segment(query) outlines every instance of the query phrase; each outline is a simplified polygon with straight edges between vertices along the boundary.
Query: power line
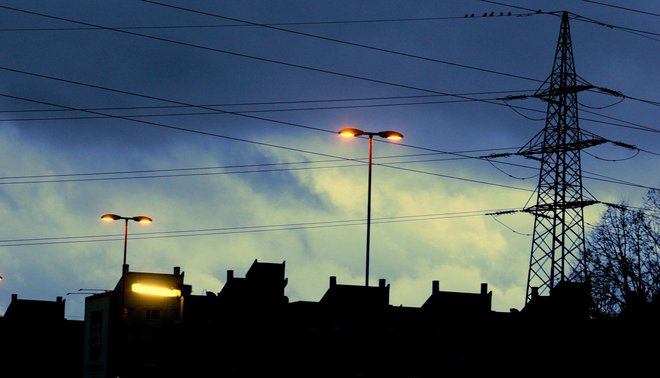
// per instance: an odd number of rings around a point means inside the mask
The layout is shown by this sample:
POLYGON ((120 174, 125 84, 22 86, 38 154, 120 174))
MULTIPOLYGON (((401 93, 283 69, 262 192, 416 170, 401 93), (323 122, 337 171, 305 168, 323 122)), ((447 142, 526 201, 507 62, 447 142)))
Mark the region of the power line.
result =
MULTIPOLYGON (((360 226, 366 223, 364 219, 351 219, 349 220, 319 221, 253 226, 241 226, 184 230, 155 232, 133 233, 130 239, 156 239, 182 237, 193 237, 213 235, 240 234, 262 232, 283 231, 350 226, 360 226)), ((65 244, 123 240, 123 235, 111 234, 113 235, 92 235, 11 239, 0 240, 0 247, 9 247, 42 245, 65 244)), ((495 209, 493 210, 479 210, 399 216, 372 218, 372 223, 380 224, 460 218, 482 216, 492 212, 511 211, 516 209, 495 209)))
POLYGON ((656 41, 660 41, 660 39, 651 36, 660 36, 660 33, 652 32, 636 29, 610 24, 573 13, 570 14, 574 16, 574 20, 591 23, 611 29, 615 29, 630 33, 634 35, 649 39, 656 41))
POLYGON ((249 25, 261 27, 279 31, 327 41, 366 49, 395 55, 454 66, 510 77, 537 82, 542 82, 542 80, 531 78, 513 74, 496 71, 468 65, 451 62, 398 51, 341 40, 334 38, 282 28, 278 27, 220 15, 163 3, 149 0, 141 0, 144 2, 193 13, 232 21, 241 22, 249 25))
POLYGON ((604 182, 640 188, 650 190, 660 190, 660 188, 657 188, 634 183, 627 181, 619 179, 609 177, 604 175, 588 172, 583 170, 583 173, 587 173, 590 175, 600 176, 598 177, 594 177, 586 175, 583 175, 583 178, 604 182))
MULTIPOLYGON (((141 37, 149 39, 191 47, 245 58, 307 70, 353 79, 402 88, 455 97, 467 100, 475 101, 502 106, 511 106, 489 100, 485 100, 418 87, 390 82, 382 80, 360 76, 333 71, 281 61, 240 53, 193 44, 164 38, 116 29, 74 20, 21 9, 4 6, 0 6, 2 8, 26 13, 54 19, 98 28, 141 37)), ((645 100, 630 98, 641 101, 645 100)), ((93 87, 101 88, 98 85, 93 87)), ((13 69, 6 68, 8 71, 13 69)), ((149 98, 156 99, 154 96, 149 98)), ((654 102, 648 101, 652 104, 654 102)))
POLYGON ((643 152, 657 156, 660 156, 660 153, 655 152, 644 149, 639 148, 637 147, 638 150, 643 152))
MULTIPOLYGON (((627 121, 617 118, 601 114, 591 111, 583 109, 580 109, 580 112, 583 113, 593 114, 604 118, 626 123, 627 125, 616 124, 612 123, 606 123, 607 124, 613 125, 621 127, 639 130, 643 131, 656 132, 660 132, 660 129, 656 129, 651 127, 638 124, 627 121)), ((586 119, 593 122, 605 123, 601 121, 586 119)), ((585 120, 581 116, 580 121, 585 120)))
MULTIPOLYGON (((633 100, 656 106, 660 106, 660 102, 632 97, 606 88, 596 87, 584 81, 586 90, 601 94, 603 94, 621 98, 633 100)), ((498 100, 502 100, 505 107, 506 106, 514 108, 507 102, 511 100, 521 100, 531 98, 539 98, 539 96, 535 94, 531 95, 525 94, 520 95, 514 95, 495 99, 498 100)), ((659 130, 646 126, 642 126, 638 129, 647 129, 644 131, 651 131, 656 132, 659 130)), ((540 113, 544 112, 536 109, 529 109, 517 107, 518 109, 522 109, 540 113)), ((608 118, 608 117, 600 114, 585 110, 583 111, 586 112, 608 118)), ((528 117, 518 112, 517 113, 524 117, 529 119, 528 117)), ((538 122, 539 119, 532 119, 538 122)), ((621 122, 627 122, 626 120, 621 122)))
MULTIPOLYGON (((110 175, 133 174, 193 171, 202 171, 222 169, 252 168, 257 167, 282 166, 286 166, 308 164, 320 164, 340 162, 347 162, 345 157, 340 159, 330 159, 324 160, 288 162, 270 163, 248 164, 233 165, 180 168, 117 171, 76 173, 54 174, 11 176, 0 177, 0 180, 30 179, 53 178, 87 176, 110 175)), ((510 147, 506 148, 501 148, 479 149, 460 151, 427 153, 374 157, 375 160, 398 158, 406 158, 422 156, 445 154, 456 154, 480 152, 511 150, 516 150, 520 147, 510 147)), ((454 158, 432 159, 409 161, 401 161, 396 163, 422 162, 467 159, 467 157, 458 157, 454 158)), ((366 158, 355 158, 354 161, 366 160, 366 158)), ((535 169, 537 168, 518 165, 527 168, 535 169)))
MULTIPOLYGON (((465 19, 463 16, 445 16, 443 17, 402 18, 375 19, 347 20, 311 21, 270 23, 265 23, 262 25, 273 26, 308 26, 325 25, 348 24, 388 23, 451 20, 465 19)), ((190 25, 169 25, 147 26, 113 26, 112 29, 129 30, 169 29, 187 29, 216 28, 255 27, 256 26, 244 23, 237 23, 235 24, 212 24, 190 25)), ((52 27, 48 28, 0 28, 0 32, 22 32, 63 31, 77 31, 100 30, 96 27, 52 27)))
MULTIPOLYGON (((333 131, 287 122, 274 120, 257 116, 242 114, 205 107, 198 106, 168 99, 125 91, 86 83, 18 70, 5 67, 0 67, 1 69, 24 74, 88 87, 140 97, 181 105, 227 113, 259 120, 278 123, 280 124, 326 132, 335 133, 333 131)), ((283 147, 268 143, 251 141, 244 139, 179 127, 137 119, 133 117, 126 117, 54 104, 41 101, 28 99, 15 96, 5 95, 7 97, 73 110, 87 112, 93 114, 132 121, 154 126, 162 127, 175 130, 191 132, 204 135, 224 138, 231 140, 247 142, 270 147, 283 148, 291 151, 316 154, 321 156, 339 158, 336 156, 287 147, 283 147)), ((415 170, 408 169, 400 167, 394 169, 406 170, 419 173, 434 175, 439 177, 450 178, 488 185, 499 186, 512 189, 528 191, 527 189, 506 185, 492 183, 481 180, 470 179, 441 174, 436 174, 415 170)), ((447 152, 401 144, 401 143, 396 144, 429 151, 446 153, 447 152)))
MULTIPOLYGON (((74 111, 80 111, 98 115, 109 118, 121 119, 155 126, 159 126, 172 129, 203 134, 235 140, 275 147, 276 145, 252 141, 184 128, 166 125, 154 122, 145 121, 137 119, 131 116, 121 116, 102 113, 92 110, 72 107, 21 97, 3 94, 2 95, 9 98, 62 108, 74 111)), ((167 99, 150 96, 83 83, 37 74, 10 69, 12 71, 49 79, 101 89, 125 94, 168 102, 190 107, 208 109, 199 105, 193 105, 167 99)), ((259 120, 308 129, 335 134, 335 131, 329 130, 288 122, 253 116, 242 114, 235 114, 237 115, 259 120)), ((281 148, 289 149, 294 151, 320 155, 328 157, 341 158, 336 156, 289 148, 278 146, 281 148)), ((453 154, 449 152, 436 150, 409 145, 404 145, 409 147, 438 153, 453 154)), ((207 108, 225 114, 234 114, 236 113, 217 109, 207 108)), ((351 160, 353 159, 340 158, 346 160, 351 160)), ((378 141, 384 143, 389 143, 385 141, 378 141)), ((405 144, 397 143, 397 145, 403 145, 405 144)), ((0 69, 6 69, 1 66, 0 69)))
MULTIPOLYGON (((276 105, 304 104, 350 102, 387 101, 392 100, 415 99, 442 97, 448 97, 451 95, 435 94, 429 94, 427 95, 389 96, 350 98, 341 98, 302 100, 270 101, 256 101, 237 103, 196 104, 191 106, 185 105, 136 106, 112 107, 88 107, 83 110, 105 111, 118 110, 144 110, 167 109, 175 109, 195 107, 236 107, 253 106, 276 105)), ((0 109, 0 113, 31 113, 68 112, 68 109, 62 109, 42 108, 40 109, 0 109)), ((515 90, 489 91, 458 93, 456 95, 466 96, 475 95, 488 95, 508 93, 517 93, 534 92, 535 88, 528 90, 515 90)), ((275 111, 279 109, 266 110, 269 111, 275 111)), ((416 102, 411 104, 418 104, 416 102)))
MULTIPOLYGON (((467 102, 472 102, 475 100, 468 100, 457 99, 453 100, 433 101, 400 102, 398 103, 380 103, 360 105, 318 106, 313 107, 291 108, 274 108, 251 110, 247 110, 227 111, 213 108, 226 105, 196 105, 188 106, 132 107, 110 108, 100 108, 106 110, 119 110, 126 109, 130 110, 151 109, 174 108, 196 108, 200 107, 213 109, 212 111, 206 112, 178 112, 139 114, 127 114, 122 116, 126 117, 141 118, 164 117, 192 116, 213 115, 233 115, 282 112, 315 111, 326 110, 392 107, 424 105, 451 104, 467 102)), ((0 119, 1 122, 49 121, 98 119, 111 118, 108 116, 94 115, 96 116, 73 116, 51 117, 34 117, 12 118, 0 119)), ((19 110, 10 112, 17 113, 44 112, 69 112, 72 110, 64 109, 50 109, 46 110, 19 110)), ((90 110, 98 110, 99 108, 84 108, 79 111, 90 110)), ((445 97, 444 95, 428 96, 431 97, 445 97)), ((0 93, 0 96, 6 97, 10 96, 0 93)))
MULTIPOLYGON (((240 226, 155 232, 136 232, 131 235, 131 240, 144 239, 156 239, 186 237, 194 237, 215 235, 240 234, 280 231, 288 231, 323 228, 353 226, 360 226, 365 223, 365 219, 351 219, 349 220, 319 221, 253 226, 240 226)), ((461 218, 483 216, 490 216, 501 224, 515 233, 521 234, 500 222, 494 217, 500 215, 525 212, 520 209, 512 208, 504 209, 479 210, 399 216, 372 218, 372 223, 379 224, 461 218)), ((0 240, 0 247, 11 247, 43 245, 69 244, 123 240, 123 235, 113 234, 28 238, 0 240)), ((598 201, 596 201, 609 206, 620 206, 598 201)))
MULTIPOLYGON (((363 166, 365 158, 357 158, 351 159, 343 158, 314 161, 251 164, 207 167, 176 168, 164 169, 122 171, 76 173, 40 175, 10 176, 0 177, 0 185, 37 184, 43 184, 69 182, 106 181, 121 180, 170 178, 255 173, 266 173, 288 171, 296 171, 322 169, 347 168, 363 166), (348 160, 355 161, 361 164, 347 164, 327 166, 257 169, 258 168, 277 166, 288 166, 306 164, 322 164, 334 162, 344 162, 348 160), (240 168, 254 168, 249 169, 225 171, 221 172, 207 172, 211 170, 226 169, 237 169, 240 168), (133 175, 131 176, 118 176, 119 175, 133 175), (194 172, 192 173, 180 173, 182 172, 194 172)), ((634 187, 649 189, 659 189, 652 187, 638 184, 604 175, 583 170, 583 172, 594 176, 583 176, 584 178, 599 181, 634 187)), ((409 164, 479 158, 478 157, 462 157, 390 162, 388 164, 409 164)), ((494 163, 519 167, 528 169, 537 170, 537 168, 520 164, 496 161, 483 157, 479 159, 485 160, 492 164, 494 163)), ((425 155, 437 155, 446 153, 439 152, 430 154, 418 154, 387 156, 376 158, 376 160, 425 155)), ((446 154, 456 154, 468 152, 477 152, 499 150, 510 150, 516 148, 501 148, 499 149, 487 149, 456 152, 450 152, 446 154)), ((505 172, 509 177, 517 178, 505 172)), ((381 162, 373 164, 382 166, 381 162)), ((461 179, 454 176, 450 178, 461 179)))
MULTIPOLYGON (((468 97, 409 85, 395 83, 382 80, 344 73, 292 63, 225 50, 184 42, 148 35, 122 30, 64 18, 31 11, 0 5, 0 8, 7 9, 62 21, 74 23, 141 37, 154 40, 200 49, 207 51, 211 51, 225 54, 279 65, 322 73, 358 80, 401 88, 436 94, 446 95, 459 98, 502 106, 503 104, 496 102, 468 97)), ((2 69, 13 70, 9 68, 2 69)))
MULTIPOLYGON (((81 111, 106 117, 121 119, 159 127, 217 137, 238 141, 246 142, 269 147, 278 148, 309 154, 314 154, 322 156, 356 161, 353 159, 343 158, 337 156, 276 145, 268 143, 254 141, 212 133, 137 119, 130 117, 120 116, 66 106, 35 100, 15 96, 5 95, 6 97, 58 107, 76 111, 81 111)), ((80 85, 146 98, 173 103, 179 105, 199 108, 199 105, 193 105, 167 99, 150 96, 84 83, 12 69, 0 67, 2 69, 34 76, 80 85)), ((433 173, 388 165, 382 165, 390 168, 408 171, 418 173, 482 184, 502 187, 517 190, 529 191, 528 189, 512 186, 486 182, 486 181, 433 173)), ((333 133, 333 131, 260 117, 253 116, 242 114, 236 114, 245 117, 292 126, 333 133)), ((398 143, 397 145, 434 152, 449 153, 447 152, 398 143)), ((458 154, 452 155, 475 159, 479 159, 484 158, 458 154)), ((209 109, 223 113, 234 114, 233 112, 229 112, 216 109, 208 108, 209 109)), ((108 180, 108 178, 98 178, 96 179, 89 179, 88 181, 108 180)), ((80 179, 73 179, 69 181, 83 181, 80 179)))
MULTIPOLYGON (((148 118, 157 117, 201 116, 208 115, 232 115, 265 113, 299 111, 311 111, 345 109, 389 107, 423 105, 430 105, 467 102, 470 100, 450 100, 446 101, 438 101, 382 104, 355 105, 324 107, 302 108, 272 109, 266 109, 247 111, 234 111, 230 112, 222 110, 217 110, 210 112, 165 113, 144 114, 134 115, 105 115, 83 116, 51 117, 35 117, 13 118, 0 119, 0 122, 18 122, 41 121, 81 120, 96 119, 104 119, 116 117, 148 118)), ((582 113, 591 113, 602 117, 616 120, 627 123, 628 125, 581 117, 581 121, 590 122, 641 131, 658 133, 660 130, 646 126, 588 111, 583 109, 582 113)), ((525 118, 537 121, 542 121, 546 118, 534 119, 526 116, 514 109, 514 111, 525 118)), ((544 111, 529 108, 521 108, 530 111, 542 113, 544 111)), ((64 112, 68 112, 73 110, 67 109, 58 109, 50 111, 64 112)), ((13 97, 13 96, 0 93, 1 97, 13 97)), ((90 108, 81 108, 76 111, 81 111, 90 110, 90 108)), ((210 105, 194 105, 197 106, 212 106, 210 105)))
MULTIPOLYGON (((218 109, 207 112, 156 113, 150 114, 73 116, 59 117, 29 117, 0 119, 0 122, 58 121, 70 120, 106 119, 116 117, 148 118, 155 117, 203 116, 208 115, 234 115, 264 113, 296 111, 311 111, 345 109, 406 106, 443 104, 466 102, 472 102, 472 100, 448 100, 444 101, 434 101, 356 105, 274 109, 267 109, 236 111, 229 111, 218 109)), ((63 109, 37 109, 15 110, 0 110, 0 112, 9 113, 54 112, 59 112, 109 110, 130 110, 184 108, 201 108, 223 106, 246 106, 259 103, 245 103, 243 104, 205 104, 188 106, 184 105, 154 106, 114 107, 63 109)), ((650 127, 612 117, 582 109, 581 113, 588 113, 626 123, 622 124, 581 117, 581 121, 591 122, 642 131, 658 133, 660 130, 650 127)), ((517 109, 546 114, 543 110, 521 107, 513 107, 507 104, 509 107, 524 118, 539 121, 545 120, 545 118, 533 119, 521 113, 517 109)), ((311 100, 308 102, 327 101, 333 102, 346 101, 369 101, 377 98, 342 100, 311 100)), ((389 98, 432 97, 444 97, 444 95, 427 95, 423 96, 395 96, 389 98)), ((297 103, 306 101, 282 101, 273 103, 297 103)), ((11 95, 0 93, 1 97, 17 98, 11 95)), ((514 91, 506 91, 497 93, 516 92, 514 91)))
MULTIPOLYGON (((0 66, 0 70, 2 70, 67 83, 128 95, 180 105, 188 107, 235 115, 265 121, 272 122, 321 131, 334 132, 308 126, 303 126, 288 122, 274 120, 246 114, 212 108, 205 106, 195 105, 182 102, 144 94, 140 94, 123 90, 87 83, 41 74, 0 66)), ((426 90, 427 92, 459 98, 478 102, 482 102, 502 106, 501 103, 480 99, 473 98, 461 95, 438 92, 436 91, 426 90)), ((93 114, 117 118, 123 118, 119 116, 92 111, 79 108, 49 104, 45 102, 41 102, 42 104, 49 105, 76 111, 86 111, 93 114)), ((5 97, 20 99, 20 97, 5 95, 5 97)), ((418 90, 424 91, 423 89, 415 88, 418 90)), ((37 103, 40 101, 32 101, 37 103)), ((392 84, 396 86, 400 85, 392 84)), ((415 87, 409 87, 410 89, 415 87)))
POLYGON ((614 8, 642 14, 650 15, 655 16, 660 16, 660 14, 656 13, 649 12, 631 8, 614 5, 596 1, 590 0, 581 0, 585 2, 586 2, 614 8))
MULTIPOLYGON (((294 112, 307 111, 333 110, 346 109, 358 109, 371 108, 394 107, 409 106, 426 105, 451 104, 468 102, 472 102, 475 100, 446 100, 444 101, 435 101, 404 103, 373 104, 365 105, 355 105, 333 106, 318 107, 296 108, 272 109, 249 110, 239 111, 230 111, 217 110, 205 112, 158 113, 133 115, 131 114, 121 115, 124 117, 143 118, 166 117, 194 116, 217 115, 237 115, 267 113, 294 112)), ((0 119, 1 122, 49 121, 74 120, 104 119, 113 117, 109 116, 96 115, 98 116, 77 116, 55 117, 34 117, 14 118, 0 119)))
POLYGON ((58 20, 68 22, 84 25, 140 37, 153 40, 175 44, 183 46, 221 53, 225 54, 284 66, 294 68, 306 70, 369 82, 430 93, 448 95, 459 98, 468 99, 501 105, 501 104, 484 100, 474 99, 464 96, 460 96, 439 91, 431 90, 403 84, 399 84, 377 79, 354 75, 292 63, 256 56, 220 49, 179 41, 123 30, 116 29, 108 27, 45 14, 6 6, 0 5, 1 8, 58 20))
MULTIPOLYGON (((17 96, 3 95, 10 98, 39 103, 45 105, 92 113, 106 117, 122 119, 130 121, 182 131, 190 132, 233 140, 257 144, 277 148, 281 148, 298 152, 320 155, 322 156, 357 161, 356 159, 351 159, 325 154, 286 147, 260 142, 253 141, 179 127, 166 125, 160 123, 144 121, 130 117, 117 116, 84 109, 79 109, 41 101, 18 97, 17 96)), ((176 101, 149 96, 83 83, 15 70, 10 70, 40 77, 44 77, 55 80, 112 91, 116 91, 121 93, 169 102, 184 106, 197 107, 201 107, 198 105, 193 105, 182 103, 176 101)), ((463 178, 449 175, 438 174, 388 165, 383 165, 388 167, 447 178, 462 180, 489 185, 499 186, 519 190, 528 190, 522 188, 486 182, 486 181, 463 178)), ((478 157, 409 145, 401 143, 397 143, 397 145, 439 153, 444 153, 472 159, 488 159, 488 157, 478 157)), ((279 123, 287 125, 334 133, 333 131, 280 121, 260 117, 248 116, 248 117, 266 121, 279 123)), ((111 178, 96 178, 92 179, 76 179, 58 180, 54 182, 77 181, 91 181, 108 180, 111 178)), ((172 175, 158 175, 160 176, 140 177, 134 177, 114 178, 117 179, 144 178, 151 178, 172 177, 172 175)), ((233 114, 233 113, 215 109, 219 112, 233 114)), ((39 183, 39 181, 32 182, 19 182, 22 183, 39 183)), ((210 175, 208 174, 193 174, 196 175, 210 175)), ((496 162, 500 164, 506 164, 508 163, 496 162)))
MULTIPOLYGON (((188 106, 237 115, 246 116, 250 118, 280 123, 292 126, 302 127, 327 132, 332 132, 332 131, 280 121, 276 121, 260 117, 250 116, 243 114, 238 114, 234 112, 229 112, 211 108, 207 108, 161 98, 139 94, 131 93, 126 91, 108 88, 90 84, 77 82, 69 80, 38 74, 22 71, 5 67, 0 67, 0 69, 26 74, 49 79, 61 81, 73 84, 88 86, 93 88, 100 89, 152 99, 188 106)), ((160 124, 153 122, 142 121, 134 118, 106 114, 92 111, 87 111, 94 114, 129 120, 146 124, 184 131, 191 131, 190 129, 160 124)), ((242 140, 240 139, 203 132, 196 130, 191 130, 194 132, 210 136, 212 135, 234 140, 242 140)), ((128 33, 154 39, 162 40, 164 39, 133 33, 128 33)), ((78 23, 81 22, 68 20, 48 15, 44 16, 78 23)), ((467 98, 471 100, 492 103, 494 102, 478 99, 467 98)), ((300 152, 309 153, 309 151, 304 151, 297 149, 287 148, 287 149, 300 152)), ((275 145, 258 142, 254 142, 256 143, 272 147, 275 145)), ((19 11, 33 14, 42 15, 38 13, 20 10, 19 11)), ((83 111, 83 109, 78 109, 69 107, 65 107, 71 110, 83 111)), ((466 96, 457 96, 453 93, 451 96, 462 98, 466 96)), ((183 43, 182 44, 196 47, 200 46, 183 43)), ((486 183, 480 180, 473 180, 476 182, 486 183)), ((520 188, 510 187, 520 190, 526 190, 520 188)), ((452 176, 440 175, 444 177, 450 177, 452 176)), ((498 102, 493 104, 501 105, 498 102)), ((175 43, 179 43, 181 42, 171 41, 175 43)), ((445 94, 440 92, 434 92, 436 93, 445 94)), ((13 9, 15 8, 3 7, 6 8, 13 9)), ((328 157, 332 155, 324 155, 328 157)))
MULTIPOLYGON (((41 101, 6 95, 7 97, 53 106, 70 109, 70 110, 85 111, 91 113, 110 117, 168 129, 227 139, 230 140, 244 142, 267 147, 277 148, 300 153, 317 155, 327 157, 355 161, 357 160, 334 155, 277 145, 271 143, 259 142, 242 138, 228 136, 214 133, 191 129, 138 119, 107 114, 94 111, 79 109, 67 106, 41 101)), ((434 173, 386 165, 382 165, 390 168, 446 178, 452 179, 517 190, 530 191, 527 189, 518 187, 479 180, 434 173)), ((282 121, 272 120, 265 118, 240 114, 251 118, 293 126, 317 130, 326 132, 335 133, 334 131, 311 127, 282 121)), ((411 147, 431 151, 430 149, 418 147, 408 146, 411 147)), ((116 90, 112 90, 127 94, 132 94, 129 92, 116 90)), ((176 101, 168 100, 161 100, 176 103, 176 101)), ((382 143, 388 143, 390 142, 378 140, 382 143)), ((98 88, 104 88, 94 85, 89 85, 98 88)), ((39 77, 43 75, 33 74, 39 77)), ((436 150, 433 152, 442 152, 436 150)), ((403 145, 399 143, 395 145, 403 145)))
MULTIPOLYGON (((627 32, 645 38, 657 41, 660 41, 660 40, 652 37, 650 35, 658 36, 660 33, 652 32, 636 29, 613 25, 585 17, 572 12, 568 12, 575 20, 592 23, 612 29, 616 29, 627 32)), ((480 1, 504 6, 512 8, 525 10, 530 12, 534 11, 533 9, 518 6, 505 3, 487 0, 480 0, 480 1)), ((537 14, 545 14, 560 17, 561 11, 552 11, 546 12, 539 9, 534 12, 537 14)), ((626 10, 632 10, 631 8, 626 10)), ((654 14, 648 13, 654 15, 654 14)))
POLYGON ((532 236, 532 234, 528 233, 524 233, 517 231, 511 227, 505 224, 496 217, 498 216, 494 214, 490 214, 493 220, 495 220, 495 221, 514 233, 519 235, 527 237, 532 236))

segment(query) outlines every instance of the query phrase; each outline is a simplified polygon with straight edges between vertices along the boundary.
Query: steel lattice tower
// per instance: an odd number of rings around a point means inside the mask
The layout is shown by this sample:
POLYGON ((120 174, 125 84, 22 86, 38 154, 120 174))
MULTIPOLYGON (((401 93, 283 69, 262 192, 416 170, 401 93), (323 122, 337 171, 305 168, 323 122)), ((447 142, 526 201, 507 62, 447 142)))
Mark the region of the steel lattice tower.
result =
POLYGON ((568 17, 568 13, 564 11, 554 60, 552 73, 536 92, 534 96, 547 102, 546 123, 544 129, 519 150, 517 154, 540 160, 541 164, 538 185, 536 189, 537 203, 524 210, 535 215, 534 228, 526 295, 526 304, 531 299, 534 288, 538 288, 538 295, 548 294, 560 281, 584 281, 586 277, 586 265, 583 260, 585 244, 584 233, 583 207, 598 202, 583 198, 580 152, 583 148, 603 143, 603 139, 592 134, 581 132, 578 123, 578 106, 577 95, 579 91, 594 88, 589 85, 578 85, 578 77, 575 71, 568 17))

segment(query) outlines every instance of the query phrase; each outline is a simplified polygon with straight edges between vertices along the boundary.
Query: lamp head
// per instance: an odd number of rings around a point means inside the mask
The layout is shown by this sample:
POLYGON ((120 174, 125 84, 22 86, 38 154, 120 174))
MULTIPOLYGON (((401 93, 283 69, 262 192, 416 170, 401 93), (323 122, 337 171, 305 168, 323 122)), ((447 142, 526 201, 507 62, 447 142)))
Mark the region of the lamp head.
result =
POLYGON ((102 220, 107 221, 114 221, 122 219, 127 221, 130 220, 141 223, 150 223, 154 221, 150 218, 146 216, 145 216, 123 217, 115 214, 104 214, 101 218, 102 220))
POLYGON ((381 137, 384 138, 391 140, 399 140, 403 139, 403 134, 400 133, 395 131, 382 131, 377 134, 381 137))
POLYGON ((131 219, 133 220, 140 223, 150 223, 154 221, 150 218, 145 216, 136 216, 131 219))
POLYGON ((339 131, 338 134, 345 137, 356 137, 364 134, 365 132, 362 130, 354 128, 346 128, 339 131))
POLYGON ((114 214, 105 214, 103 215, 102 215, 101 219, 105 221, 113 221, 121 219, 122 218, 118 215, 114 214))

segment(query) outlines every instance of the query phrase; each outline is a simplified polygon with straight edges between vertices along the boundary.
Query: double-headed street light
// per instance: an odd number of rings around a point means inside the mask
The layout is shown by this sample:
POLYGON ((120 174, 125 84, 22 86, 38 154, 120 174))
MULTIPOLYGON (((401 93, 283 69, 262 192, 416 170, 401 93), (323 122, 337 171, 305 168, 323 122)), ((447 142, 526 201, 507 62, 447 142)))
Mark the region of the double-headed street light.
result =
POLYGON ((100 218, 105 221, 109 221, 124 220, 125 222, 124 248, 123 255, 123 263, 122 270, 126 266, 127 246, 128 225, 128 221, 131 220, 136 222, 145 223, 151 223, 152 219, 148 217, 144 216, 125 217, 114 214, 105 214, 100 218))
POLYGON ((364 135, 368 136, 369 140, 368 165, 368 187, 367 210, 367 225, 366 248, 365 286, 369 286, 370 236, 371 210, 371 193, 372 171, 372 160, 373 138, 375 136, 392 140, 399 140, 403 139, 403 134, 395 131, 390 131, 370 132, 352 128, 346 128, 339 131, 338 134, 345 137, 356 137, 364 135))

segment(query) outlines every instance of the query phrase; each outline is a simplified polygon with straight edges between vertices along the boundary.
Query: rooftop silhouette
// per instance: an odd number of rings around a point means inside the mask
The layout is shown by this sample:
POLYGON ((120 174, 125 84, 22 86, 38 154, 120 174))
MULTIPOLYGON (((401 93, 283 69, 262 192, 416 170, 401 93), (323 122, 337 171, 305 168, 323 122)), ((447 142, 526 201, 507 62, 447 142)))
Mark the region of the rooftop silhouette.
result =
POLYGON ((130 272, 127 266, 114 290, 91 294, 86 298, 85 321, 73 321, 64 319, 65 300, 41 301, 20 299, 15 293, 4 317, 0 318, 0 330, 3 335, 2 356, 30 376, 42 374, 87 377, 215 376, 232 377, 264 376, 310 377, 433 377, 443 375, 512 373, 525 371, 561 372, 569 368, 574 372, 607 372, 609 368, 636 370, 635 361, 651 358, 655 349, 643 347, 639 341, 658 334, 658 303, 640 306, 636 317, 606 320, 593 318, 589 310, 589 292, 584 284, 568 282, 557 285, 549 296, 535 295, 523 309, 500 312, 491 310, 492 294, 484 282, 475 293, 441 291, 439 281, 432 281, 428 298, 421 307, 392 306, 389 302, 390 285, 382 278, 376 286, 340 284, 335 276, 330 276, 328 289, 319 301, 289 301, 286 295, 285 263, 261 262, 255 259, 244 277, 236 277, 233 270, 228 270, 226 282, 220 291, 193 295, 191 286, 184 283, 184 274, 178 266, 170 273, 130 272), (138 290, 148 286, 167 288, 160 296, 146 295, 138 290), (538 319, 553 319, 550 332, 534 327, 538 319))

